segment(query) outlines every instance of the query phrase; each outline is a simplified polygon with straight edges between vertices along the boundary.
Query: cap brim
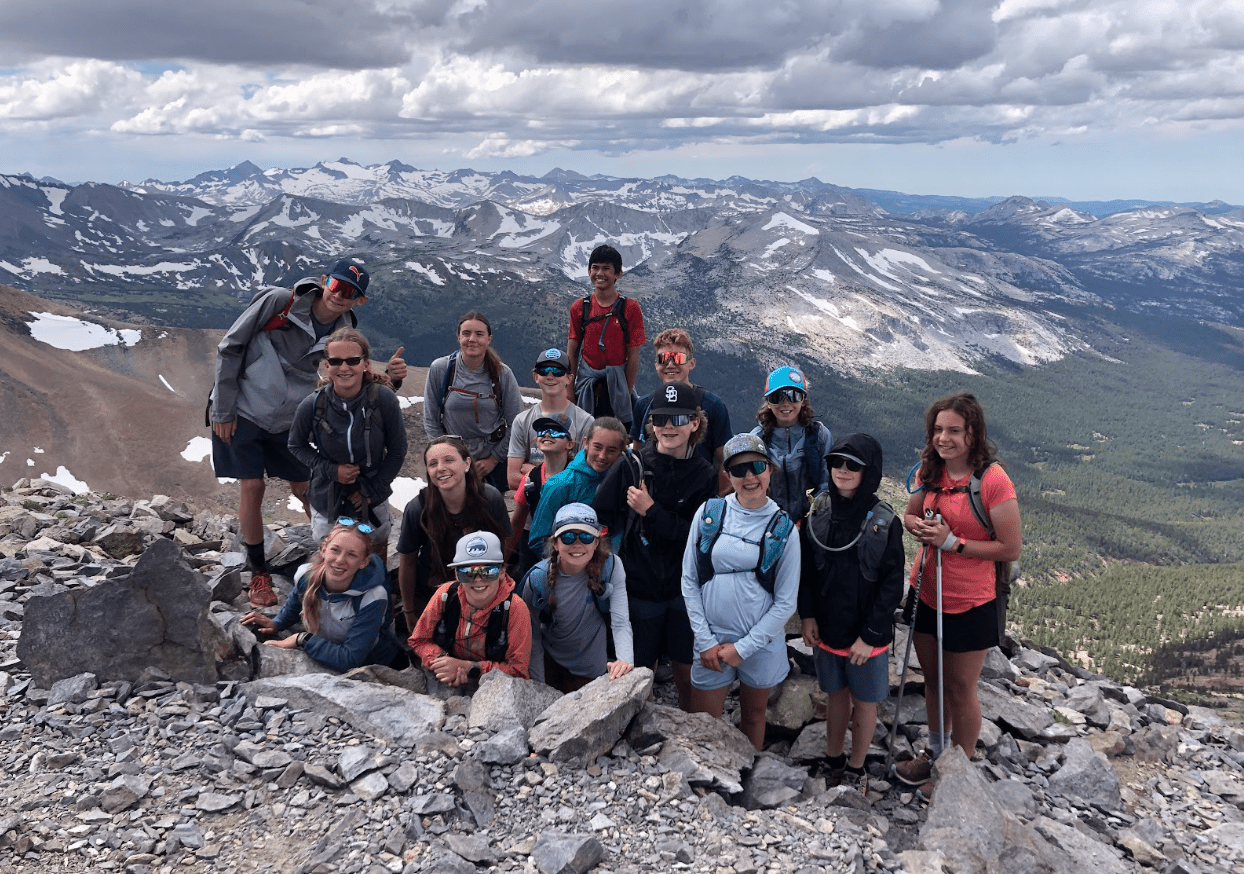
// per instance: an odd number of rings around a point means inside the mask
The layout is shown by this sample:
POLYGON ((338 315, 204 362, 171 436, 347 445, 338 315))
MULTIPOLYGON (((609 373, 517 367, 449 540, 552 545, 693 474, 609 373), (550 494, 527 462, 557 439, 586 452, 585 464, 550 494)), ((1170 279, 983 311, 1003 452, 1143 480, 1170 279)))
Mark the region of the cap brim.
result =
POLYGON ((335 273, 329 273, 330 278, 344 282, 352 286, 358 294, 366 295, 366 291, 360 288, 354 278, 335 273))
POLYGON ((839 451, 826 454, 826 459, 837 457, 841 457, 865 467, 867 466, 866 462, 855 456, 847 452, 839 451))
POLYGON ((691 416, 695 414, 694 410, 682 408, 661 408, 659 409, 650 409, 649 416, 658 415, 686 415, 691 416))
POLYGON ((600 536, 600 528, 594 528, 587 523, 573 522, 556 527, 552 535, 556 537, 567 531, 576 531, 589 533, 595 536, 600 536))

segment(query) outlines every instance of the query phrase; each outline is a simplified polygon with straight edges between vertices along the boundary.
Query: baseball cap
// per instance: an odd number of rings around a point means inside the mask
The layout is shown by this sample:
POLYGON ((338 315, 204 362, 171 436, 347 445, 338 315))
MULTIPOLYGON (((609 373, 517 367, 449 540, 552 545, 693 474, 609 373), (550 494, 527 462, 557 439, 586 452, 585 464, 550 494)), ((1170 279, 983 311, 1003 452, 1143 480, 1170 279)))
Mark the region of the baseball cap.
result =
POLYGON ((498 536, 491 532, 479 531, 468 533, 458 540, 453 561, 447 567, 461 567, 504 563, 504 557, 498 536))
POLYGON ((767 450, 763 441, 759 436, 749 433, 742 433, 731 437, 723 446, 723 466, 728 466, 734 458, 743 454, 752 453, 758 454, 764 458, 768 458, 767 450))
POLYGON ((533 366, 533 370, 545 364, 554 364, 559 366, 568 371, 570 370, 570 361, 569 357, 563 350, 556 348, 549 348, 539 353, 533 366))
POLYGON ((676 415, 681 414, 692 415, 696 412, 695 391, 684 381, 675 381, 663 385, 656 390, 649 410, 650 414, 676 415))
POLYGON ((567 531, 582 531, 599 537, 601 529, 596 513, 592 507, 586 504, 575 502, 562 507, 556 512, 553 528, 553 537, 567 531))
POLYGON ((369 273, 361 263, 352 259, 340 259, 333 266, 329 273, 330 277, 347 282, 359 289, 359 294, 365 294, 370 280, 369 273))

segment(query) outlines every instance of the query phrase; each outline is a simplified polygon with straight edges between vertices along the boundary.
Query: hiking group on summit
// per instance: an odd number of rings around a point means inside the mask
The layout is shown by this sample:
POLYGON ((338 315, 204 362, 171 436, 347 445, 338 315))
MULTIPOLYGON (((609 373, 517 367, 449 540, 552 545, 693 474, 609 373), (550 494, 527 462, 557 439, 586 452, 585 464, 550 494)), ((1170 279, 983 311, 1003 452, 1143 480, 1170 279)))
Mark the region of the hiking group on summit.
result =
POLYGON ((491 347, 493 325, 476 310, 458 319, 456 352, 431 362, 424 391, 427 486, 402 511, 395 585, 386 572, 392 486, 406 456, 407 439, 395 393, 408 371, 399 349, 378 373, 352 308, 366 302, 370 277, 360 262, 342 258, 325 276, 257 295, 220 342, 209 412, 216 475, 240 479, 239 529, 252 571, 246 623, 275 646, 296 647, 337 671, 375 662, 400 668, 416 661, 450 687, 467 686, 494 668, 571 692, 593 679, 669 662, 680 708, 720 716, 737 681, 741 731, 761 750, 770 693, 789 673, 786 626, 795 612, 828 703, 823 773, 867 792, 866 756, 877 725, 878 706, 890 693, 889 656, 899 602, 923 671, 930 732, 926 752, 893 766, 893 775, 929 797, 934 759, 952 742, 972 756, 982 720, 976 687, 987 651, 1003 640, 1010 567, 1022 548, 1021 524, 1014 486, 994 454, 980 403, 969 393, 950 394, 928 408, 921 460, 908 479, 909 500, 899 514, 880 498, 883 448, 866 433, 836 440, 814 414, 803 369, 789 363, 769 373, 753 430, 732 435, 729 410, 717 395, 691 382, 695 349, 687 331, 668 327, 653 338, 659 388, 642 399, 635 391, 640 348, 647 344, 642 307, 617 291, 623 261, 615 248, 602 244, 589 257, 590 294, 571 303, 565 350, 554 345, 538 354, 531 373, 542 398, 525 408, 514 374, 491 347), (264 556, 261 505, 266 475, 285 479, 306 508, 320 547, 313 563, 300 567, 281 611, 264 556), (905 584, 903 529, 920 543, 905 584), (304 631, 278 638, 300 622, 304 631))

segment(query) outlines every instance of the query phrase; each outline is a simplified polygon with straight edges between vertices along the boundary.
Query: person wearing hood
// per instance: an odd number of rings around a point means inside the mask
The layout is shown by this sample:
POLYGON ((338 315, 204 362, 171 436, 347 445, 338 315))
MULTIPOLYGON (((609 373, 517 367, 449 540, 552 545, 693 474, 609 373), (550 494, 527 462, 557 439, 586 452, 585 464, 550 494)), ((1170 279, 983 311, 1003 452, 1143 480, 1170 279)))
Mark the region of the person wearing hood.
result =
POLYGON ((889 695, 887 651, 893 639, 893 614, 903 593, 903 527, 892 508, 876 495, 882 476, 882 446, 867 434, 853 434, 836 442, 824 459, 830 475, 828 489, 814 501, 807 522, 801 529, 802 557, 798 604, 803 641, 812 648, 819 687, 828 695, 826 725, 827 733, 826 775, 835 785, 845 780, 866 795, 868 782, 865 758, 875 730, 878 703, 889 695), (853 743, 849 759, 844 752, 848 723, 853 743))
POLYGON ((334 670, 343 672, 368 664, 379 664, 401 669, 409 664, 392 629, 392 613, 384 566, 379 557, 371 553, 370 527, 364 523, 336 524, 323 540, 313 563, 300 567, 295 575, 295 584, 275 619, 255 610, 239 620, 260 636, 271 637, 301 622, 306 631, 280 639, 265 640, 266 645, 304 650, 308 656, 334 670))
POLYGON ((605 475, 625 450, 629 439, 626 428, 620 420, 609 416, 596 418, 584 441, 584 447, 564 470, 546 481, 541 490, 538 503, 533 511, 529 535, 529 546, 538 556, 545 553, 545 540, 551 535, 557 511, 568 504, 577 502, 590 504, 605 475))

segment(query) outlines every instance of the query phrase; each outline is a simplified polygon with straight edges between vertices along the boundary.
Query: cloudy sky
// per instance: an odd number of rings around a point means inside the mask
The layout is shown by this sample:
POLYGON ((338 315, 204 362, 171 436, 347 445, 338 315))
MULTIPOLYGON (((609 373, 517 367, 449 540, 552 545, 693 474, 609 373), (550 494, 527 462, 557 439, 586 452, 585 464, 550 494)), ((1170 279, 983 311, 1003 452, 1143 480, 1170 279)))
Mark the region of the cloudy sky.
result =
POLYGON ((507 170, 540 175, 554 167, 619 176, 679 175, 793 180, 810 176, 845 186, 976 196, 1021 194, 1087 199, 1128 197, 1244 203, 1244 0, 614 0, 110 0, 0 1, 0 172, 31 172, 72 181, 175 180, 249 159, 262 166, 303 166, 343 156, 366 164, 398 159, 421 168, 507 170))

